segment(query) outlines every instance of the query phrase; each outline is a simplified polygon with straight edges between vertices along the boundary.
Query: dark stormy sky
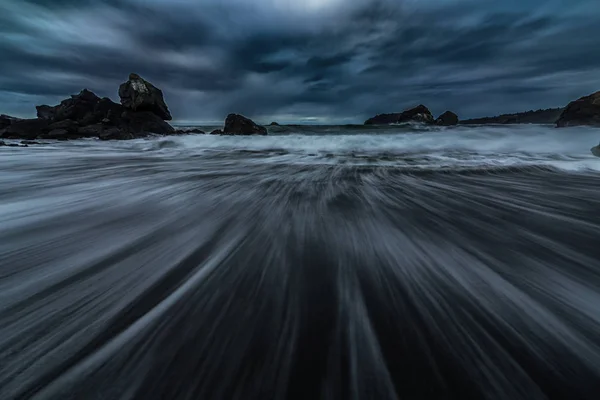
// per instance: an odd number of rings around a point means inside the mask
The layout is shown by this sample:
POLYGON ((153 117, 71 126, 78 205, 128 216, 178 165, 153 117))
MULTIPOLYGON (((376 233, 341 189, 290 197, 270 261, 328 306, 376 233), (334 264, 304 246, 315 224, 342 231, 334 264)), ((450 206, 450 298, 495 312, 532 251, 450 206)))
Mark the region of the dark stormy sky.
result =
POLYGON ((34 104, 54 104, 85 87, 118 101, 117 88, 130 72, 138 73, 162 89, 176 121, 220 121, 229 112, 243 113, 262 122, 359 122, 376 113, 397 111, 423 102, 436 114, 451 108, 463 118, 566 105, 567 101, 600 89, 600 0, 104 0, 0 0, 0 113, 34 117, 34 104))

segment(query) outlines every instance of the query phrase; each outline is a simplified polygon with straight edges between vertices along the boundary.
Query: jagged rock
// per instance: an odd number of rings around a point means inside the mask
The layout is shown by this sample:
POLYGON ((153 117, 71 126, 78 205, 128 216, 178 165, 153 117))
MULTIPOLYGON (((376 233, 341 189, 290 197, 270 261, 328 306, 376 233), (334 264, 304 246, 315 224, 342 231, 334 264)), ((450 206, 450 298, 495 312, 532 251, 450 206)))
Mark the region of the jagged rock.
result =
POLYGON ((442 114, 436 119, 436 123, 437 125, 446 126, 450 126, 457 125, 459 121, 459 120, 458 116, 454 113, 450 111, 447 111, 442 114))
POLYGON ((12 124, 5 128, 1 136, 0 137, 5 138, 25 139, 28 140, 34 139, 43 134, 48 129, 49 121, 40 119, 27 119, 14 122, 12 124))
POLYGON ((219 129, 217 129, 210 132, 210 135, 224 135, 223 130, 219 129))
POLYGON ((2 114, 1 116, 0 114, 0 130, 1 130, 7 127, 13 123, 21 120, 21 119, 2 114))
POLYGON ((568 104, 560 116, 556 123, 557 127, 580 126, 600 126, 600 91, 587 96, 583 97, 568 104))
POLYGON ((119 95, 121 99, 121 103, 124 107, 133 111, 148 111, 155 114, 164 120, 171 120, 172 117, 164 100, 162 91, 143 79, 139 75, 131 73, 129 77, 129 80, 121 85, 119 89, 119 95))
POLYGON ((378 115, 365 121, 364 125, 384 125, 398 123, 416 122, 423 123, 432 124, 435 122, 433 116, 428 108, 423 105, 420 105, 416 107, 405 111, 401 113, 383 114, 378 115))
POLYGON ((76 95, 72 95, 70 99, 63 100, 59 105, 52 107, 45 105, 35 107, 37 108, 38 118, 49 120, 56 122, 69 119, 79 122, 83 125, 93 123, 94 118, 94 110, 100 98, 86 88, 76 95))
POLYGON ((94 110, 94 114, 98 116, 97 117, 96 122, 101 122, 107 124, 117 125, 120 123, 123 113, 128 110, 120 104, 114 102, 108 98, 102 98, 97 104, 94 110))
POLYGON ((228 135, 267 135, 267 130, 263 127, 258 125, 251 120, 241 115, 237 114, 229 114, 226 119, 223 134, 228 135))
POLYGON ((57 106, 53 107, 48 105, 39 105, 41 106, 36 106, 37 113, 37 117, 41 119, 46 119, 50 120, 54 119, 55 109, 57 106))

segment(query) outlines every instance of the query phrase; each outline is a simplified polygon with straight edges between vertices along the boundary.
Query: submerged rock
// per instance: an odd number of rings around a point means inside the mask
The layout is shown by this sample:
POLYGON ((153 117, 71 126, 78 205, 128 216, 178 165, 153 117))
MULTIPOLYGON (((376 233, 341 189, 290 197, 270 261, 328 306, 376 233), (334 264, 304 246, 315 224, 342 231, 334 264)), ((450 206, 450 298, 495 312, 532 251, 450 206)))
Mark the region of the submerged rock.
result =
POLYGON ((459 120, 458 116, 454 113, 450 111, 446 111, 438 117, 435 121, 437 125, 444 126, 453 126, 458 124, 459 120))
POLYGON ((219 129, 217 129, 210 132, 210 135, 222 135, 224 134, 223 130, 219 129))
POLYGON ((385 125, 389 124, 413 122, 432 124, 435 122, 433 115, 428 108, 423 105, 418 106, 400 113, 380 114, 365 121, 364 125, 385 125))
POLYGON ((229 114, 226 119, 223 134, 228 135, 267 135, 267 129, 263 127, 258 125, 250 119, 238 114, 229 114))
POLYGON ((568 104, 560 116, 556 123, 557 127, 580 126, 600 126, 600 91, 587 96, 583 97, 568 104))
POLYGON ((164 120, 171 120, 172 117, 164 100, 162 91, 143 79, 138 75, 133 73, 129 75, 129 80, 121 85, 119 89, 119 95, 121 99, 121 104, 126 108, 133 111, 148 111, 155 114, 164 120))
POLYGON ((190 128, 186 129, 177 129, 176 132, 178 134, 204 134, 206 133, 202 130, 198 128, 190 128))

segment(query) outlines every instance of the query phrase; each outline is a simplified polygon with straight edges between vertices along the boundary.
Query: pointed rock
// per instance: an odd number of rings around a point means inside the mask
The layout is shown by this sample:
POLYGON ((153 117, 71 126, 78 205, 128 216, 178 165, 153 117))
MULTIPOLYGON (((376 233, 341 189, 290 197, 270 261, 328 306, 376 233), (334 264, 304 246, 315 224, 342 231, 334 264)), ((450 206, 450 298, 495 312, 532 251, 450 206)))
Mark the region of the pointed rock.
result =
POLYGON ((126 108, 133 111, 148 111, 155 114, 164 120, 171 120, 172 117, 164 100, 162 91, 143 79, 139 75, 131 73, 129 77, 129 80, 121 85, 119 89, 119 95, 121 99, 121 104, 126 108))
POLYGON ((238 114, 229 114, 226 119, 224 128, 223 133, 226 135, 267 135, 267 129, 254 123, 252 120, 238 114))
POLYGON ((442 126, 450 126, 457 125, 459 121, 459 120, 458 116, 454 113, 450 111, 447 111, 442 114, 436 119, 436 124, 442 126))

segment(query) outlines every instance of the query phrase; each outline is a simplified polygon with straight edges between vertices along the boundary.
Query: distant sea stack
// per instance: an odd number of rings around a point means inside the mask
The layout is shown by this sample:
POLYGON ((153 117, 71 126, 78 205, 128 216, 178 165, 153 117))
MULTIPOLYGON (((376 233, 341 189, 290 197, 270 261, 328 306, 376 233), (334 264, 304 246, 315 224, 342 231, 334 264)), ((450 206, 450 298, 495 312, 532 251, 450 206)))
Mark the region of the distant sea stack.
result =
POLYGON ((426 124, 447 126, 456 125, 458 122, 458 116, 451 111, 447 111, 435 120, 430 110, 425 105, 420 105, 400 113, 380 114, 365 121, 364 125, 385 125, 414 122, 426 124))
POLYGON ((383 125, 412 122, 429 123, 434 123, 434 118, 429 109, 423 105, 418 106, 400 113, 380 114, 365 121, 364 125, 383 125))
POLYGON ((238 114, 229 114, 226 119, 225 124, 223 131, 223 135, 267 135, 267 130, 265 127, 257 125, 255 122, 250 119, 238 114))
POLYGON ((59 105, 54 106, 42 105, 37 107, 37 119, 20 120, 4 116, 0 117, 0 138, 33 140, 34 139, 54 139, 63 140, 83 138, 97 138, 105 140, 116 139, 131 139, 148 136, 150 134, 159 134, 168 135, 177 133, 174 128, 165 121, 172 118, 160 90, 136 74, 130 74, 129 80, 121 85, 119 90, 121 104, 115 103, 108 98, 101 98, 85 88, 80 93, 62 101, 59 105))
POLYGON ((568 104, 556 122, 557 127, 582 126, 596 126, 600 127, 600 91, 587 96, 583 97, 568 104))

